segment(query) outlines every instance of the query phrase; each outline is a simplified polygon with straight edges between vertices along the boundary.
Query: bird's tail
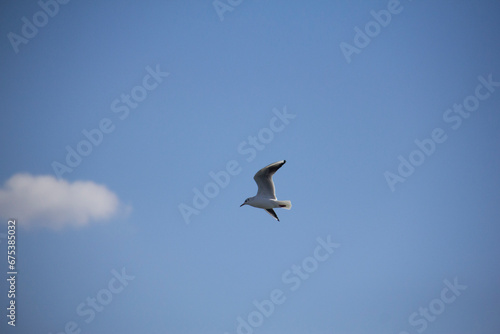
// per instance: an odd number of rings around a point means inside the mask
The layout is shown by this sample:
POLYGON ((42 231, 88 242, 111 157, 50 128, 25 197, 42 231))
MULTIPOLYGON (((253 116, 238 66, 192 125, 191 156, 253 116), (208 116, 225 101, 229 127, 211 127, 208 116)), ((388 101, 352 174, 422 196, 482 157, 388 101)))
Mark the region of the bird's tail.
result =
POLYGON ((277 201, 279 205, 280 208, 284 208, 290 210, 292 206, 291 201, 287 200, 285 201, 277 201))

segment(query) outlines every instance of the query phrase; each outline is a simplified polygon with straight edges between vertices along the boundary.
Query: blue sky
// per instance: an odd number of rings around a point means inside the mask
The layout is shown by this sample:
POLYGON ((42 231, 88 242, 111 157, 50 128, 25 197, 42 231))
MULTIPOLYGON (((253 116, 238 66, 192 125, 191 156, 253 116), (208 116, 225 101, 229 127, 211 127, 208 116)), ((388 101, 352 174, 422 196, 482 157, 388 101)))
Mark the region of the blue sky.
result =
POLYGON ((7 324, 7 281, 0 282, 2 313, 1 333, 329 333, 499 333, 499 261, 500 139, 500 4, 496 1, 459 2, 449 1, 225 1, 165 1, 89 3, 73 1, 63 4, 45 0, 2 4, 0 27, 3 38, 0 50, 2 121, 0 127, 2 161, 0 175, 1 252, 7 254, 7 218, 17 218, 16 328, 7 324), (291 210, 277 210, 279 223, 262 210, 239 205, 258 190, 252 178, 259 169, 282 158, 288 161, 274 176, 278 199, 293 201, 291 210), (194 198, 199 190, 207 200, 194 198), (219 174, 219 185, 210 176, 219 174))

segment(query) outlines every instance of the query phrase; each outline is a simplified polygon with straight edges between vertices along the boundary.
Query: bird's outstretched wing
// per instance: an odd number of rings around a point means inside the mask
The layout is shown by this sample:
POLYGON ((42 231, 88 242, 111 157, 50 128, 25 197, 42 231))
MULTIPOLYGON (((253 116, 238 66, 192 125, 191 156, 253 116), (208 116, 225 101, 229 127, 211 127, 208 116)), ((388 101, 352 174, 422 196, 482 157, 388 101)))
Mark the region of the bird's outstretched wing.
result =
POLYGON ((266 211, 278 221, 279 221, 279 219, 277 215, 273 209, 266 209, 266 211))
POLYGON ((272 199, 276 199, 275 193, 275 189, 272 178, 273 174, 282 166, 286 163, 286 160, 282 160, 271 164, 265 167, 260 170, 255 174, 254 179, 258 186, 257 196, 260 196, 272 199))

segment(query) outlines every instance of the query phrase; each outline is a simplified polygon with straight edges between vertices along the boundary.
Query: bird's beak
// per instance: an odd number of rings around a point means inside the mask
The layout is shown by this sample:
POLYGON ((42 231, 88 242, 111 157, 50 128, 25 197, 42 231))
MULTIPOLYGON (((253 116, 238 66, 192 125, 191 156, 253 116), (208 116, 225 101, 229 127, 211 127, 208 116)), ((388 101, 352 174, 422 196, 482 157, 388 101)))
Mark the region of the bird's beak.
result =
POLYGON ((239 206, 241 207, 245 205, 246 204, 244 203, 239 206))

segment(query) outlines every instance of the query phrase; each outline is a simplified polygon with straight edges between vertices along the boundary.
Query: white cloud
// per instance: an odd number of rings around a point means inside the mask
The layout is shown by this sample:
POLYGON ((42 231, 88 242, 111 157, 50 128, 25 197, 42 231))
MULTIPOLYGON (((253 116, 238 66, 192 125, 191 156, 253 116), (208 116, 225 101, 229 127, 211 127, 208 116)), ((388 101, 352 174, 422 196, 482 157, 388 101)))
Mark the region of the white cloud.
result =
POLYGON ((0 215, 6 218, 18 218, 18 225, 28 228, 37 226, 58 229, 67 226, 83 226, 93 221, 101 221, 109 219, 118 213, 120 206, 119 198, 104 186, 90 181, 81 181, 69 182, 49 175, 35 176, 28 174, 16 174, 6 181, 4 186, 0 190, 0 215))

